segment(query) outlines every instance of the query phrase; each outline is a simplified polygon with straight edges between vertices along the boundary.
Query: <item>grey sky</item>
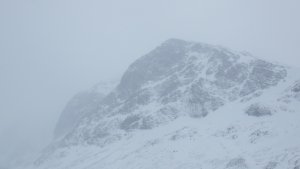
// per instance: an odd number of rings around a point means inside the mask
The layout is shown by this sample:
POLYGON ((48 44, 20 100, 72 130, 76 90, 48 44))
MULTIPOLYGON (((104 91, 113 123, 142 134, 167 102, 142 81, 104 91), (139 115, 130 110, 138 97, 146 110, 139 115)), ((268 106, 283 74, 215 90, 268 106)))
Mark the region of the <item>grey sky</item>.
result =
POLYGON ((99 81, 119 77, 130 63, 168 38, 177 38, 221 45, 237 50, 246 50, 258 57, 276 61, 299 67, 300 59, 300 0, 294 0, 156 0, 147 1, 139 0, 34 0, 0 0, 0 125, 0 137, 3 135, 8 136, 1 142, 15 142, 22 139, 34 144, 39 143, 44 143, 49 139, 60 112, 69 98, 78 91, 86 89, 99 81))

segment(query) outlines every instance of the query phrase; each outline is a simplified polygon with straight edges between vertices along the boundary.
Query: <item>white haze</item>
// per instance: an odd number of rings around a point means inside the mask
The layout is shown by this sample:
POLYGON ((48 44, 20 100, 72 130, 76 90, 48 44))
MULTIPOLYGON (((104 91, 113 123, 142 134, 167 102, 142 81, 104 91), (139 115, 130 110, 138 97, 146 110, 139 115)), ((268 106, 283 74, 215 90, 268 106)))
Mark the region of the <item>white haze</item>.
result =
POLYGON ((0 153, 0 164, 4 162, 17 148, 24 147, 24 151, 37 151, 47 144, 51 140, 53 129, 64 106, 70 97, 79 91, 87 89, 99 81, 119 78, 131 62, 152 49, 168 38, 177 38, 221 45, 237 50, 248 51, 256 56, 294 66, 299 66, 300 60, 300 52, 299 48, 300 40, 300 1, 296 0, 198 0, 154 0, 150 1, 134 0, 107 0, 0 0, 0 153))

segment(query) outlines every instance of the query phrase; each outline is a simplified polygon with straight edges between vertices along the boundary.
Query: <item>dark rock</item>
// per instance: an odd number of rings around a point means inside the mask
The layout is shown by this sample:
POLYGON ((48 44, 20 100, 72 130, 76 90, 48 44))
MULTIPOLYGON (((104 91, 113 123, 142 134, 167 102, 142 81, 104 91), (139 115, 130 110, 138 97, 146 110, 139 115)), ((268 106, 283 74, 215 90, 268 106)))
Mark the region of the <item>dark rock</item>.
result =
POLYGON ((246 115, 247 114, 250 116, 254 116, 259 117, 263 116, 272 115, 272 111, 270 110, 271 109, 258 103, 254 103, 256 104, 253 104, 249 107, 248 108, 246 111, 246 115))
POLYGON ((276 163, 278 162, 269 162, 265 168, 263 169, 275 169, 278 164, 276 163))
POLYGON ((292 89, 292 91, 296 93, 300 92, 300 82, 299 82, 295 85, 294 86, 292 89))
POLYGON ((246 160, 242 158, 236 158, 231 160, 227 163, 226 168, 229 169, 247 169, 248 167, 246 163, 246 160))

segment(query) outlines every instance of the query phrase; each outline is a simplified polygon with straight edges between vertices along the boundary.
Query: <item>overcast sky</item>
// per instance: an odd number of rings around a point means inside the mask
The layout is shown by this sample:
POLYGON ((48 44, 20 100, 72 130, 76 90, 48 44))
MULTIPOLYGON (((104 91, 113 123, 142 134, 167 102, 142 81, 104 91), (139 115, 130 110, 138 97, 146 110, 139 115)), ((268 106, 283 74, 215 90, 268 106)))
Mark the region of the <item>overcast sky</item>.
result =
POLYGON ((44 144, 51 138, 52 131, 61 111, 69 98, 79 91, 87 89, 99 81, 119 78, 129 65, 134 60, 152 49, 168 38, 178 38, 220 45, 240 51, 247 51, 258 57, 299 67, 300 59, 300 0, 149 0, 55 0, 0 0, 0 132, 1 142, 27 142, 36 146, 38 142, 44 144))

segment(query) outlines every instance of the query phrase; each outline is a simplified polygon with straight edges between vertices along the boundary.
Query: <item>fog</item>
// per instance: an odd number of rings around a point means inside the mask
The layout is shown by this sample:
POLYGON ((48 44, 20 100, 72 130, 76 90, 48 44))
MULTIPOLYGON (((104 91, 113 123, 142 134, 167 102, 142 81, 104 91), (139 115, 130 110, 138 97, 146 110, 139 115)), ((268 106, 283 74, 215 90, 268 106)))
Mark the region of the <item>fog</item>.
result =
POLYGON ((234 0, 154 0, 150 1, 132 0, 123 1, 112 0, 108 1, 98 0, 0 0, 0 126, 0 163, 8 162, 7 158, 22 146, 31 150, 37 151, 49 143, 52 138, 52 133, 61 111, 69 99, 78 92, 89 88, 98 82, 120 78, 122 74, 133 61, 169 38, 176 38, 220 45, 239 51, 247 51, 260 58, 298 67, 300 62, 300 52, 299 48, 300 40, 300 0, 250 0, 246 1, 234 0))

